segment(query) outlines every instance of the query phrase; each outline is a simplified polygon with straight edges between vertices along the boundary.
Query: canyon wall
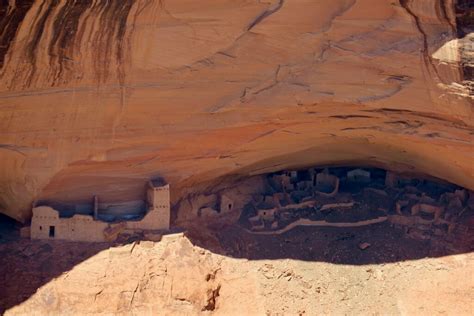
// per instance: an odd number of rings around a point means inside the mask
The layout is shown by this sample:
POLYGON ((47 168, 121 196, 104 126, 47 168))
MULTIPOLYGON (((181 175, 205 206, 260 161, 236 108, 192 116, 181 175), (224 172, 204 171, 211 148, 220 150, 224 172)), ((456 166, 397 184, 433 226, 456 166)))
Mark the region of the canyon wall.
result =
POLYGON ((143 199, 147 179, 161 175, 171 184, 173 201, 177 201, 195 185, 233 174, 247 175, 312 165, 358 164, 431 175, 474 190, 473 41, 472 9, 468 1, 440 0, 199 0, 128 0, 122 1, 0 0, 0 212, 22 221, 30 218, 32 201, 40 200, 74 203, 91 201, 94 194, 107 203, 143 199))

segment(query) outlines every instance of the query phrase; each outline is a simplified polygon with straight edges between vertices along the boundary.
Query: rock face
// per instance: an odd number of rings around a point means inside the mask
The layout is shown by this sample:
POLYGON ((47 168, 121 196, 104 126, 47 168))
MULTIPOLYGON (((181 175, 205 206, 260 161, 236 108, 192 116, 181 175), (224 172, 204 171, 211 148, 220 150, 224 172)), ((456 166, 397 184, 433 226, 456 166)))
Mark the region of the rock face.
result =
POLYGON ((51 200, 68 203, 89 201, 93 195, 99 195, 103 201, 127 201, 142 198, 145 182, 155 175, 163 175, 174 189, 172 199, 176 201, 196 184, 231 174, 254 174, 288 168, 330 164, 358 164, 428 174, 474 189, 472 74, 472 11, 468 1, 440 0, 340 0, 322 1, 300 0, 221 0, 217 1, 165 0, 88 1, 30 0, 2 0, 0 5, 0 211, 19 220, 30 218, 32 200, 51 200))
MULTIPOLYGON (((7 273, 0 273, 0 280, 5 281, 0 289, 0 311, 8 315, 239 315, 361 315, 384 314, 434 315, 438 314, 459 315, 471 315, 474 307, 472 288, 474 284, 472 263, 474 253, 459 254, 437 258, 422 257, 415 260, 402 260, 381 265, 360 258, 392 258, 400 255, 403 259, 408 253, 423 252, 408 240, 397 237, 398 248, 393 249, 393 240, 379 240, 380 232, 390 230, 386 227, 366 234, 372 236, 369 247, 355 240, 347 240, 351 234, 340 232, 321 238, 327 231, 321 234, 319 241, 329 242, 330 247, 314 249, 296 241, 313 235, 309 232, 284 237, 292 243, 276 243, 279 256, 292 245, 295 254, 312 253, 327 249, 333 259, 343 255, 367 264, 356 265, 289 259, 246 260, 219 255, 194 245, 187 237, 166 238, 157 244, 149 241, 95 250, 89 244, 59 243, 43 244, 33 241, 0 244, 0 262, 7 273), (64 269, 74 253, 90 253, 71 269, 64 269), (345 236, 346 240, 333 241, 335 237, 345 236), (45 285, 45 276, 52 277, 45 285)), ((259 253, 265 251, 264 243, 241 244, 241 248, 263 246, 259 253)), ((311 245, 318 244, 313 238, 311 245)), ((236 238, 231 241, 236 246, 236 238)), ((388 236, 394 236, 392 230, 388 236)))

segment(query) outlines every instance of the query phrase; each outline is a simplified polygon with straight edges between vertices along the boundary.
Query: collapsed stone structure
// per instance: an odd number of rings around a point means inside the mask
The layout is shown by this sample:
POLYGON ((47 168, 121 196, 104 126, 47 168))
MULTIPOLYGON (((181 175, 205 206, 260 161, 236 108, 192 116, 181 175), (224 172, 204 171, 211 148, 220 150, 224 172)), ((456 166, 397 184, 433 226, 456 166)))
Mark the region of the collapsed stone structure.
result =
POLYGON ((156 185, 149 181, 149 186, 147 190, 147 198, 148 210, 141 220, 135 220, 108 222, 100 220, 97 197, 94 197, 93 215, 75 214, 72 217, 66 218, 60 216, 60 212, 48 206, 39 206, 33 208, 33 215, 31 223, 31 239, 54 239, 74 241, 101 242, 114 241, 121 232, 140 232, 160 230, 168 230, 170 223, 170 191, 169 184, 164 184, 160 183, 156 185))
POLYGON ((461 240, 467 245, 474 241, 474 230, 469 223, 474 222, 474 192, 450 184, 423 179, 418 179, 410 176, 377 169, 327 168, 318 172, 314 169, 263 175, 267 183, 265 192, 256 194, 247 203, 242 212, 240 222, 248 231, 257 234, 280 234, 298 226, 357 227, 385 222, 403 229, 409 237, 424 240, 433 239, 451 248, 450 241, 461 240))

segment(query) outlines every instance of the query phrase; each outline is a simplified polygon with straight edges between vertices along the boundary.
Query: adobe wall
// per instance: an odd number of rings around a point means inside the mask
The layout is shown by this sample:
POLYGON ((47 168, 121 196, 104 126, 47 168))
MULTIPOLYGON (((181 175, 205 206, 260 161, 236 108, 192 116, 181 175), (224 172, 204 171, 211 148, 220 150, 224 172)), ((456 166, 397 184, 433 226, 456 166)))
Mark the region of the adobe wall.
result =
POLYGON ((57 210, 47 206, 34 207, 31 227, 31 239, 54 239, 74 241, 99 242, 103 242, 110 241, 104 232, 108 228, 113 228, 118 225, 124 226, 124 228, 134 230, 165 230, 169 229, 170 223, 170 194, 169 185, 161 187, 150 188, 147 193, 147 199, 150 206, 149 211, 141 221, 127 221, 115 224, 94 220, 93 216, 77 214, 70 218, 60 218, 57 210))
POLYGON ((131 221, 127 222, 127 228, 134 229, 152 230, 156 230, 169 229, 170 221, 170 189, 169 185, 159 187, 149 188, 147 192, 147 201, 149 205, 149 211, 141 221, 131 221))
POLYGON ((83 215, 75 215, 71 218, 59 218, 59 213, 50 207, 44 206, 33 208, 33 215, 31 227, 31 239, 56 239, 74 241, 78 241, 101 242, 106 241, 103 231, 109 224, 104 222, 94 221, 91 216, 83 215), (54 235, 50 237, 50 227, 54 227, 54 235))

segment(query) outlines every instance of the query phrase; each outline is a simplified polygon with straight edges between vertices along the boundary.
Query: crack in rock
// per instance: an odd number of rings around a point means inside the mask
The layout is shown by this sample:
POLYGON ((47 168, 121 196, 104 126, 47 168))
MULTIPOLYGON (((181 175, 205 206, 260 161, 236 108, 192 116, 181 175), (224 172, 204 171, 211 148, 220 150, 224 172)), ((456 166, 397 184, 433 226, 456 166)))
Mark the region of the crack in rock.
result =
POLYGON ((267 18, 281 9, 284 3, 284 0, 279 0, 279 1, 268 8, 254 19, 249 25, 246 29, 246 31, 250 31, 251 30, 257 25, 267 18))

